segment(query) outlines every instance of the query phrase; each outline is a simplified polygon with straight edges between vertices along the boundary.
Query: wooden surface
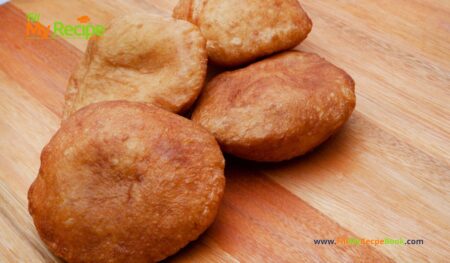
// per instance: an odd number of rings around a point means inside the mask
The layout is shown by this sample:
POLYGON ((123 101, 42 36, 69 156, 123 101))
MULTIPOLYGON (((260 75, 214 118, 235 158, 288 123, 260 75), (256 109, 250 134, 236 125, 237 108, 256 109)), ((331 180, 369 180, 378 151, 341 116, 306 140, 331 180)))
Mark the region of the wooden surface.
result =
MULTIPOLYGON (((302 4, 314 22, 313 32, 299 49, 316 52, 348 71, 357 83, 357 108, 349 122, 341 132, 311 154, 291 161, 274 165, 256 164, 227 157, 227 186, 223 204, 216 222, 202 237, 168 260, 184 262, 194 261, 219 262, 363 262, 445 262, 450 256, 450 19, 450 1, 434 0, 303 0, 302 4), (332 239, 340 236, 374 239, 390 238, 423 239, 424 245, 392 246, 319 246, 313 244, 313 239, 332 239)), ((78 16, 89 15, 94 23, 106 23, 113 17, 124 13, 142 11, 168 15, 176 0, 132 1, 118 0, 98 1, 18 0, 0 7, 0 262, 57 262, 38 238, 27 209, 26 193, 39 168, 40 151, 58 127, 66 83, 71 71, 80 59, 86 45, 86 40, 25 40, 25 12, 41 13, 41 23, 46 25, 56 20, 74 24, 78 16)))

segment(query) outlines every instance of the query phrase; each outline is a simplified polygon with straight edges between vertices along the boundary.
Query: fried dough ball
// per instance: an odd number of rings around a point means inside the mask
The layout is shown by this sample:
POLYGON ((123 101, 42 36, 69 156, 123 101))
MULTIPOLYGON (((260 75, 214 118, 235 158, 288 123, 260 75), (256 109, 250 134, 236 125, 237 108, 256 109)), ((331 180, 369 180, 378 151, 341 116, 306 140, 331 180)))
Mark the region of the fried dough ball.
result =
POLYGON ((213 133, 224 151, 242 158, 251 160, 272 162, 286 160, 304 154, 320 144, 333 134, 347 121, 355 107, 354 81, 347 73, 315 54, 292 51, 288 51, 264 60, 239 70, 223 73, 217 76, 208 84, 193 113, 192 120, 198 123, 213 133))
POLYGON ((207 40, 207 50, 210 61, 221 66, 236 66, 250 62, 258 58, 275 52, 292 48, 298 45, 306 38, 312 27, 311 21, 297 0, 180 0, 172 13, 174 18, 183 19, 191 22, 199 27, 203 35, 207 40))
POLYGON ((196 124, 182 117, 150 105, 123 101, 110 101, 92 104, 78 111, 65 121, 42 152, 39 174, 28 192, 29 211, 40 236, 53 253, 69 262, 152 262, 161 260, 173 254, 200 235, 214 221, 224 189, 224 160, 219 147, 213 136, 196 124))
POLYGON ((133 14, 114 19, 107 28, 103 36, 91 38, 85 55, 78 67, 70 78, 66 93, 66 100, 64 112, 64 119, 77 110, 92 103, 111 100, 126 100, 150 103, 175 113, 184 111, 195 101, 201 90, 206 76, 207 57, 205 40, 197 27, 185 21, 145 14, 133 14))

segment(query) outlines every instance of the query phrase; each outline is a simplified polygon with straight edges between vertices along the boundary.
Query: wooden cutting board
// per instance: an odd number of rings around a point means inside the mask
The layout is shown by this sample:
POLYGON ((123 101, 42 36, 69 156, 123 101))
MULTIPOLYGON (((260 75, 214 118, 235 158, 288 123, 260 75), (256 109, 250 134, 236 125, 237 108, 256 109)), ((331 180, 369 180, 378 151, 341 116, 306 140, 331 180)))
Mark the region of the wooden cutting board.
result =
MULTIPOLYGON (((450 1, 434 0, 419 1, 407 0, 346 0, 303 0, 302 4, 314 22, 313 32, 299 49, 318 53, 349 72, 357 83, 357 108, 349 122, 342 131, 312 153, 288 162, 277 164, 257 164, 227 157, 227 180, 226 193, 216 223, 199 239, 168 260, 174 261, 235 262, 445 262, 450 255, 450 1), (315 245, 313 239, 333 239, 340 237, 350 237, 370 239, 399 238, 425 240, 423 245, 315 245)), ((26 191, 38 172, 40 151, 58 127, 67 79, 81 57, 87 41, 70 39, 38 40, 25 38, 26 13, 39 13, 41 23, 46 25, 58 20, 73 25, 78 17, 88 15, 93 23, 107 23, 111 18, 124 13, 142 11, 168 15, 175 4, 176 0, 113 0, 97 1, 17 0, 0 7, 0 262, 49 262, 58 261, 45 247, 37 235, 27 210, 26 191)))

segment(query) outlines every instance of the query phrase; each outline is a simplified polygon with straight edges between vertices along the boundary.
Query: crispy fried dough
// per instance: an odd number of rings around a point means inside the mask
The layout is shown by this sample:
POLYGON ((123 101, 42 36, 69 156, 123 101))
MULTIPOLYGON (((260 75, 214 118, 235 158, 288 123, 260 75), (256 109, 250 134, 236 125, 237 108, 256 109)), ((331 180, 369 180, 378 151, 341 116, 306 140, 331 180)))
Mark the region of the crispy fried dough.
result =
POLYGON ((173 254, 200 235, 214 220, 224 189, 224 160, 219 147, 213 136, 196 124, 182 117, 156 107, 134 102, 110 101, 92 104, 78 111, 65 121, 42 152, 39 175, 30 188, 28 195, 30 213, 41 238, 54 254, 70 262, 151 262, 161 260, 173 254))
POLYGON ((121 17, 113 20, 106 30, 104 36, 91 38, 85 56, 71 77, 67 88, 64 115, 64 119, 77 110, 89 104, 101 101, 114 100, 126 100, 150 103, 176 113, 186 110, 195 100, 200 92, 205 79, 207 62, 206 41, 202 36, 198 28, 190 23, 184 21, 152 15, 142 14, 134 14, 121 17))
POLYGON ((301 155, 309 151, 324 141, 341 127, 350 116, 355 106, 354 82, 348 74, 315 54, 293 51, 289 51, 264 60, 239 70, 223 73, 214 78, 208 85, 201 97, 198 104, 193 113, 192 119, 213 133, 224 151, 242 158, 259 161, 282 161, 301 155))
POLYGON ((207 48, 209 59, 217 65, 226 66, 236 66, 250 62, 259 57, 271 54, 278 51, 289 49, 296 46, 306 38, 312 27, 311 21, 297 0, 180 0, 173 12, 173 17, 189 21, 197 25, 207 40, 207 48))

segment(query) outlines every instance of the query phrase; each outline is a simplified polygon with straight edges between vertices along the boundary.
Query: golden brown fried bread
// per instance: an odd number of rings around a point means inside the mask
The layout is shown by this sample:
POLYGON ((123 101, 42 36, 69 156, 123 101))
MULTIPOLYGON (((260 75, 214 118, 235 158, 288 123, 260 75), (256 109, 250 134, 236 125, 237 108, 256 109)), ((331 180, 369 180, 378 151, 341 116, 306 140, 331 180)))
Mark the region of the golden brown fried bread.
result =
POLYGON ((297 0, 180 0, 173 12, 173 17, 189 21, 197 25, 207 40, 207 49, 210 60, 216 64, 223 66, 235 66, 250 62, 259 57, 271 54, 278 51, 289 49, 296 46, 306 38, 312 27, 311 21, 297 0))
POLYGON ((224 188, 224 160, 219 147, 213 136, 196 124, 182 117, 155 107, 135 102, 112 101, 92 104, 80 110, 65 121, 42 152, 39 175, 30 188, 28 195, 30 213, 40 236, 54 254, 70 262, 151 262, 164 259, 198 237, 212 222, 217 212, 224 188))
POLYGON ((318 145, 338 130, 350 116, 355 106, 354 82, 350 76, 340 69, 315 54, 293 51, 289 51, 264 60, 239 70, 224 73, 217 76, 209 83, 193 113, 192 119, 212 132, 221 145, 224 151, 245 159, 270 162, 286 160, 304 154, 318 145))
POLYGON ((103 36, 90 39, 85 56, 78 67, 70 78, 66 94, 66 102, 64 112, 64 118, 79 109, 89 104, 101 101, 114 100, 126 100, 150 103, 175 113, 186 110, 195 100, 200 92, 205 79, 207 62, 206 41, 202 36, 198 28, 190 23, 184 21, 152 15, 142 14, 134 14, 121 17, 113 20, 106 30, 103 36))

